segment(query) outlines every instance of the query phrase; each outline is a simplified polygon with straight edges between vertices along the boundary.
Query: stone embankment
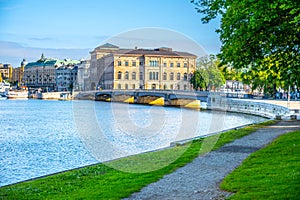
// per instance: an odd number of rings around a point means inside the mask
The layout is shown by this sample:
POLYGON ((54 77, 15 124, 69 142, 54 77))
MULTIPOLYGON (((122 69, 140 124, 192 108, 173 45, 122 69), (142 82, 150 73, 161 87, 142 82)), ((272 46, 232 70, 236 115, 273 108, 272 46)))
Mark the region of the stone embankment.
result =
POLYGON ((291 114, 291 110, 287 107, 280 105, 275 104, 271 104, 267 101, 258 101, 250 99, 223 98, 221 94, 220 96, 220 93, 211 93, 208 98, 207 108, 209 109, 216 110, 242 113, 256 115, 264 117, 273 119, 278 118, 282 118, 291 114))

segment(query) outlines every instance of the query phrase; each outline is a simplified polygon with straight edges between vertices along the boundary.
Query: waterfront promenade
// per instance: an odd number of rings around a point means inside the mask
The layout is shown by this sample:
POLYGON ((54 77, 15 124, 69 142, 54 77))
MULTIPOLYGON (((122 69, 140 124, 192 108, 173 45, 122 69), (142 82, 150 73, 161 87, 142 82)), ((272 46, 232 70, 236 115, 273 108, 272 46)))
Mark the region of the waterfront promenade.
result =
POLYGON ((249 135, 239 139, 205 155, 198 157, 192 162, 170 174, 163 177, 162 179, 143 188, 140 192, 132 194, 128 199, 224 199, 232 194, 219 189, 219 185, 226 176, 237 167, 252 153, 262 148, 279 136, 286 133, 297 130, 300 130, 300 122, 296 120, 292 121, 286 120, 282 120, 276 124, 265 128, 260 129, 249 135))
POLYGON ((291 110, 300 110, 300 102, 299 100, 297 101, 292 100, 288 102, 289 101, 283 100, 254 100, 258 102, 263 102, 267 103, 272 104, 283 106, 289 108, 291 110))

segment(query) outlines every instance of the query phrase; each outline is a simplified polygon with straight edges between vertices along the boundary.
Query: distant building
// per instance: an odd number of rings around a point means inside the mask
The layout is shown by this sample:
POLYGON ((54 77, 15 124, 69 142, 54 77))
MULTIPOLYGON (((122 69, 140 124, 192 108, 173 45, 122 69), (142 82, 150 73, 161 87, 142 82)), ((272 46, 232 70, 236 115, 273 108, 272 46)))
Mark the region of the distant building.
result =
POLYGON ((71 91, 76 88, 78 88, 77 76, 78 74, 78 66, 76 66, 73 64, 68 64, 56 68, 55 72, 56 82, 56 91, 60 92, 63 91, 71 91))
POLYGON ((26 60, 27 59, 23 59, 21 63, 21 66, 17 68, 13 68, 12 73, 12 77, 11 81, 15 83, 17 83, 18 86, 23 85, 23 78, 25 66, 28 64, 26 60))
POLYGON ((241 92, 239 91, 247 92, 251 92, 251 87, 249 85, 245 84, 241 81, 231 80, 226 80, 226 83, 224 89, 226 89, 226 91, 235 92, 241 92))
POLYGON ((90 81, 91 89, 99 88, 104 89, 152 89, 175 90, 190 90, 192 87, 189 81, 192 73, 195 69, 197 56, 190 53, 174 51, 170 48, 165 47, 154 49, 121 49, 114 45, 108 43, 94 49, 91 53, 91 74, 90 81))
POLYGON ((28 87, 33 88, 46 88, 51 90, 55 90, 56 88, 56 68, 70 64, 76 64, 81 63, 77 60, 73 60, 67 59, 61 60, 50 58, 45 58, 43 53, 41 57, 38 61, 29 63, 25 66, 23 80, 24 84, 28 87))
POLYGON ((11 64, 4 64, 0 63, 0 75, 2 80, 6 80, 4 79, 11 81, 12 75, 12 69, 13 69, 11 64))
POLYGON ((77 63, 78 69, 78 74, 77 79, 78 85, 77 85, 78 87, 74 89, 81 91, 86 91, 91 90, 90 86, 89 82, 90 84, 89 78, 90 80, 90 60, 81 60, 81 61, 78 65, 77 63))

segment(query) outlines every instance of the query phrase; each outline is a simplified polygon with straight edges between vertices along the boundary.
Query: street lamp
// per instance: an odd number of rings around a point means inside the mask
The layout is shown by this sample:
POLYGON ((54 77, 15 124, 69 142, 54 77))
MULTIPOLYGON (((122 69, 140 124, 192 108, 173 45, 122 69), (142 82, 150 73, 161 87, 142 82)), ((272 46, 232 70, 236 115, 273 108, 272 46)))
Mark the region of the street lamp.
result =
MULTIPOLYGON (((290 82, 289 80, 288 93, 288 98, 287 107, 290 107, 290 82)), ((288 75, 289 79, 290 79, 291 70, 289 70, 287 71, 288 75)))

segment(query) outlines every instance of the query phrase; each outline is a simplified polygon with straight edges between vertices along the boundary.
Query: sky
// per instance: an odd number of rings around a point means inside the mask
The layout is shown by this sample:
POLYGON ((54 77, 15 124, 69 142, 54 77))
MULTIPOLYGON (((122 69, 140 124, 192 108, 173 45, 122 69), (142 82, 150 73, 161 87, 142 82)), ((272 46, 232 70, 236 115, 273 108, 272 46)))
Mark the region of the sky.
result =
POLYGON ((39 59, 42 53, 47 57, 62 59, 68 58, 73 59, 89 58, 89 52, 100 45, 109 42, 122 48, 133 48, 137 46, 140 48, 153 48, 163 46, 167 46, 179 51, 188 51, 197 55, 197 50, 211 54, 219 53, 221 44, 218 35, 215 31, 219 26, 219 20, 215 20, 208 24, 201 24, 201 14, 197 13, 193 4, 188 0, 45 0, 41 1, 37 0, 0 0, 0 63, 10 63, 15 67, 19 67, 23 57, 29 62, 33 62, 39 59))

